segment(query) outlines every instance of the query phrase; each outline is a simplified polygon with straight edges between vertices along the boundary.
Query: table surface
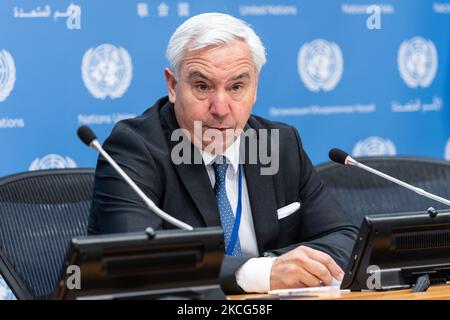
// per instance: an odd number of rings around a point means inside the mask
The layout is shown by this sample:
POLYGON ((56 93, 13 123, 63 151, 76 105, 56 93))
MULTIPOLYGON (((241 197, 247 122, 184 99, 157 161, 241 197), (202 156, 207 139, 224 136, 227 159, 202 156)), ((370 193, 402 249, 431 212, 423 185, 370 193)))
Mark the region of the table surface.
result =
MULTIPOLYGON (((450 300, 450 284, 445 285, 438 285, 430 287, 426 292, 417 293, 413 293, 411 289, 389 291, 369 292, 350 292, 346 291, 342 292, 338 291, 320 292, 310 292, 297 295, 300 297, 285 297, 294 300, 450 300)), ((234 300, 241 300, 262 299, 270 299, 271 296, 266 294, 244 294, 242 295, 229 295, 227 299, 234 300)))

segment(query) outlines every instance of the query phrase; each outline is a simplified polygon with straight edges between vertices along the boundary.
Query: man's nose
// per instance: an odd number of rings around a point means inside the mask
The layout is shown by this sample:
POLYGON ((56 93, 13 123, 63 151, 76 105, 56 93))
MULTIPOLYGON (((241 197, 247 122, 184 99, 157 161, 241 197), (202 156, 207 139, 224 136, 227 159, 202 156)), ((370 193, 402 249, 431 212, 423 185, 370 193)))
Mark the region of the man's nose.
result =
POLYGON ((210 113, 218 117, 224 117, 229 114, 230 110, 229 100, 228 97, 227 93, 223 90, 218 90, 212 95, 210 103, 210 113))

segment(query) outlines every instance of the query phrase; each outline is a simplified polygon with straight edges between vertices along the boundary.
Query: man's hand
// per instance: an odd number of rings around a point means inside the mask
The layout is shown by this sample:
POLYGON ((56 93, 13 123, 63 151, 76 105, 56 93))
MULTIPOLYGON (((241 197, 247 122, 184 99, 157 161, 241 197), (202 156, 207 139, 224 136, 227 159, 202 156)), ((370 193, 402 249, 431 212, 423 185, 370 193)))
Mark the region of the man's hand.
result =
POLYGON ((337 280, 342 281, 344 274, 342 270, 329 255, 320 251, 305 246, 301 246, 282 255, 275 260, 272 265, 270 279, 270 290, 290 288, 309 287, 315 287, 323 285, 329 286, 332 282, 333 278, 337 280))

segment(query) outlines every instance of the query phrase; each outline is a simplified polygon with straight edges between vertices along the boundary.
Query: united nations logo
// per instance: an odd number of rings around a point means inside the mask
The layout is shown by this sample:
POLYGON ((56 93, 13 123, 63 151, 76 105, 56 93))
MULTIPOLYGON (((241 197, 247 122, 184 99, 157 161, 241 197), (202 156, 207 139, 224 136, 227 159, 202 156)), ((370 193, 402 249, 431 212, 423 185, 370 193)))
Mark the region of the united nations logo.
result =
POLYGON ((409 88, 415 88, 419 86, 424 88, 429 86, 432 82, 437 72, 438 62, 437 51, 435 46, 432 41, 419 37, 416 37, 402 42, 398 51, 398 55, 397 59, 399 71, 402 78, 409 88))
POLYGON ((450 161, 450 138, 449 138, 446 145, 444 154, 444 158, 445 160, 450 161))
POLYGON ((109 44, 104 44, 94 48, 90 48, 84 55, 82 61, 82 76, 85 86, 94 97, 100 99, 104 99, 108 96, 112 99, 119 98, 125 93, 129 86, 132 78, 132 64, 130 56, 124 48, 118 48, 109 44))
POLYGON ((329 91, 335 88, 341 78, 343 71, 343 58, 342 53, 339 47, 336 43, 327 41, 322 39, 317 39, 309 43, 305 43, 299 50, 297 63, 298 71, 303 82, 307 88, 311 91, 317 92, 321 89, 325 91, 329 91))
POLYGON ((29 168, 30 171, 49 169, 57 169, 72 168, 76 168, 77 166, 74 160, 68 157, 64 157, 57 154, 49 154, 41 158, 36 158, 31 164, 29 168))
POLYGON ((0 102, 4 101, 8 97, 14 86, 16 78, 16 73, 14 61, 10 53, 4 49, 0 51, 0 102))
POLYGON ((359 141, 355 146, 352 153, 353 157, 370 156, 393 156, 397 154, 395 146, 391 140, 375 136, 373 136, 363 140, 359 141))

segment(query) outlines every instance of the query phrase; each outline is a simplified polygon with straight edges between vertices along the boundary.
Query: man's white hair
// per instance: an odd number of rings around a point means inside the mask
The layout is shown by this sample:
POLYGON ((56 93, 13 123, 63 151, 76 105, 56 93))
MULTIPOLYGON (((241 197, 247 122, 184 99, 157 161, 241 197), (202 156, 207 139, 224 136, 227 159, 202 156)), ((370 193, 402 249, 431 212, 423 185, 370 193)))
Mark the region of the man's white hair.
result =
POLYGON ((177 79, 180 65, 184 56, 187 52, 196 50, 207 47, 212 45, 219 46, 226 44, 238 39, 243 40, 247 45, 252 55, 253 61, 258 74, 266 61, 266 52, 263 43, 250 26, 243 21, 227 14, 219 13, 204 13, 190 18, 177 28, 170 39, 166 53, 167 58, 171 64, 171 68, 177 79))

